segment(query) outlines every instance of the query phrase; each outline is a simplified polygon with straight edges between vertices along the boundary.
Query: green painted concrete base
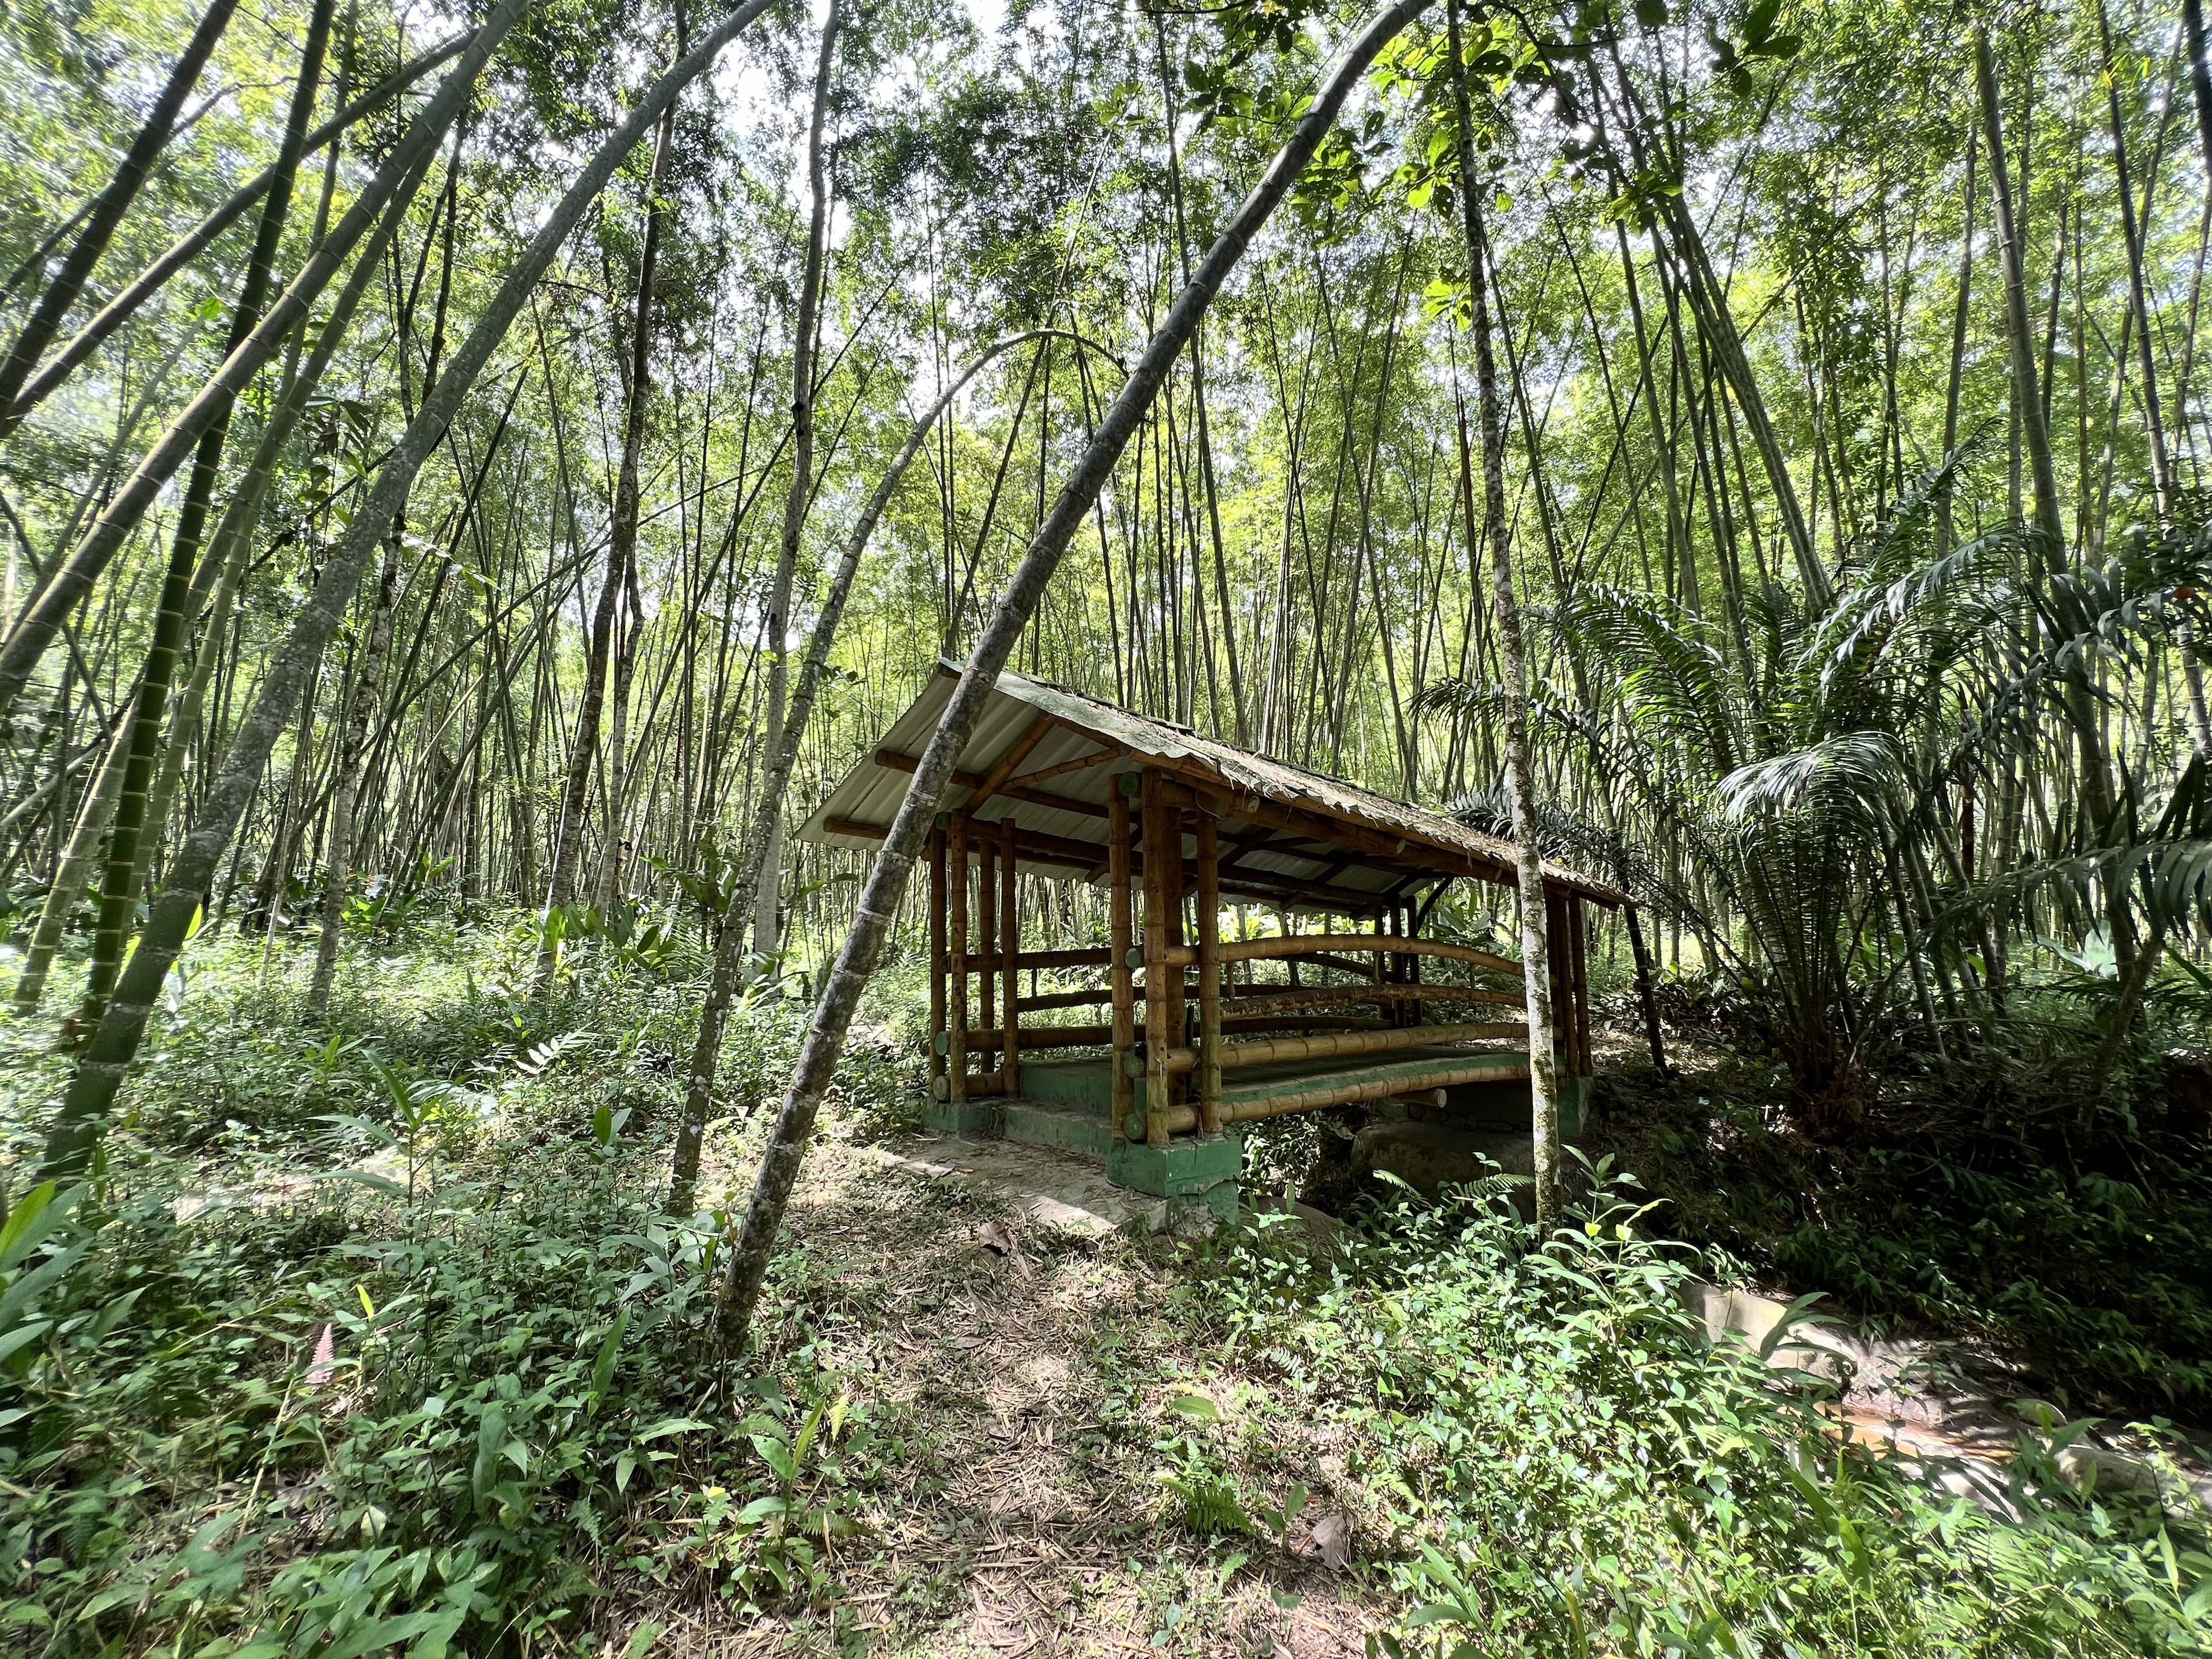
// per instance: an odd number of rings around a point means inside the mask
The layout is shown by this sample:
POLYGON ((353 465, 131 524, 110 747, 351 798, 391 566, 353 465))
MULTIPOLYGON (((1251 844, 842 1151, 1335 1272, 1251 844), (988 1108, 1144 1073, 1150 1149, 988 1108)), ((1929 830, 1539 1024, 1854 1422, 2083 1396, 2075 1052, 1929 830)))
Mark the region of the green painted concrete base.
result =
MULTIPOLYGON (((1113 1185, 1166 1200, 1170 1211, 1204 1212, 1226 1220, 1237 1212, 1243 1137, 1233 1130, 1218 1138, 1178 1137, 1164 1148, 1114 1139, 1110 1118, 1112 1091, 1111 1069, 1100 1060, 1028 1061, 1021 1068, 1021 1095, 959 1103, 927 1102, 924 1121, 935 1133, 975 1137, 1002 1137, 1015 1143, 1045 1146, 1102 1162, 1113 1185)), ((1443 1118, 1477 1128, 1528 1129, 1528 1086, 1524 1077, 1469 1082, 1451 1087, 1443 1118)), ((1591 1079, 1564 1079, 1559 1107, 1562 1133, 1571 1138, 1580 1134, 1591 1079)), ((1254 1073, 1243 1087, 1256 1095, 1276 1086, 1267 1073, 1254 1073)), ((1371 1103, 1379 1116, 1402 1115, 1407 1109, 1393 1099, 1371 1103)), ((1411 1073, 1435 1063, 1433 1056, 1413 1056, 1395 1063, 1411 1073)), ((1354 1064, 1362 1072, 1382 1069, 1369 1060, 1354 1064)), ((1311 1068, 1285 1066, 1282 1074, 1303 1074, 1311 1068)), ((1513 1056, 1499 1054, 1500 1067, 1511 1065, 1513 1056)))
POLYGON ((994 1098, 957 1102, 930 1100, 924 1103, 922 1115, 925 1126, 933 1133, 958 1135, 990 1136, 1000 1130, 1001 1115, 999 1102, 994 1098))
POLYGON ((1109 1065, 1102 1060, 1064 1060, 1060 1061, 1027 1061, 1021 1066, 1021 1095, 1032 1100, 1086 1110, 1105 1120, 1111 1112, 1112 1083, 1109 1065))
POLYGON ((1582 1130, 1585 1108, 1593 1081, 1589 1076, 1562 1079, 1558 1099, 1558 1113, 1561 1134, 1568 1138, 1578 1137, 1582 1130))
POLYGON ((1232 1218, 1237 1212, 1243 1147, 1242 1135, 1231 1132, 1215 1138, 1194 1137, 1176 1139, 1164 1147, 1124 1141, 1113 1144, 1107 1153, 1108 1178, 1115 1184, 1168 1199, 1171 1204, 1201 1206, 1223 1219, 1232 1218))
POLYGON ((1104 1115, 1018 1097, 1003 1102, 1003 1133, 1006 1139, 1022 1144, 1045 1146, 1103 1161, 1112 1145, 1111 1125, 1104 1115))

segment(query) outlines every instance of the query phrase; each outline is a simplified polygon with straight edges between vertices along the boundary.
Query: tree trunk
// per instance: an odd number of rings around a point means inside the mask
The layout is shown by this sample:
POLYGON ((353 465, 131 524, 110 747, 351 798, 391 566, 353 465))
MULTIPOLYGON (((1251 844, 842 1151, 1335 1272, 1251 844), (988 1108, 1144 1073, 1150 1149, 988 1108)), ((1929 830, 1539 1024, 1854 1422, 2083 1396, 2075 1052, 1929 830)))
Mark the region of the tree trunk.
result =
POLYGON ((1504 479, 1506 437, 1493 344, 1489 296, 1489 259, 1457 0, 1447 0, 1452 97, 1457 125, 1462 207, 1468 254, 1486 506, 1497 639, 1504 678, 1504 766, 1521 902, 1522 963, 1526 994, 1536 1224, 1540 1237, 1547 1238, 1559 1223, 1559 1117, 1549 959, 1548 907, 1535 831, 1528 731, 1527 668, 1520 611, 1514 579, 1504 479))
POLYGON ((981 636, 930 740, 856 904, 853 925, 825 982, 725 1266, 716 1324, 726 1352, 742 1352, 783 1215, 823 1097, 830 1087, 854 1012, 890 929, 915 860, 921 852, 962 750, 975 730, 997 680, 1064 554, 1213 298, 1328 133, 1343 103, 1380 52, 1426 8, 1429 0, 1401 0, 1371 20, 1340 55, 1283 147, 1209 251, 1126 382, 1030 544, 981 636))
MULTIPOLYGON (((788 616, 796 564, 812 485, 813 425, 813 343, 826 260, 828 200, 825 185, 823 138, 835 40, 841 22, 838 0, 831 0, 820 42, 807 151, 810 207, 809 234, 794 331, 793 379, 793 468, 764 629, 764 648, 769 653, 763 743, 764 771, 785 732, 788 689, 788 616)), ((751 885, 736 894, 737 903, 752 909, 752 957, 765 966, 779 949, 781 884, 784 825, 780 798, 764 796, 765 853, 751 885)))
MULTIPOLYGON (((25 417, 57 389, 118 329, 268 191, 278 172, 274 163, 241 186, 113 297, 30 378, 11 403, 0 402, 0 440, 4 440, 25 417)), ((333 143, 362 118, 391 103, 416 82, 461 52, 473 38, 465 33, 415 58, 343 109, 307 137, 302 154, 311 154, 333 143)))
MULTIPOLYGON (((647 89, 620 127, 605 141, 551 211, 481 313, 477 323, 390 454, 324 570, 315 591, 271 657, 253 702, 224 757, 198 818, 179 851, 97 1032, 79 1063, 50 1132, 43 1166, 58 1176, 81 1171, 141 1043, 156 1000, 188 932, 313 665, 339 623, 370 558, 404 501, 416 472, 433 450, 529 296, 591 204, 623 161, 683 88, 708 68, 727 42, 769 8, 772 0, 747 0, 647 89)), ((504 30, 526 0, 506 0, 484 32, 504 30)), ((481 60, 473 52, 459 70, 472 81, 481 60)))
POLYGON ((52 962, 71 913, 97 863, 99 849, 121 793, 129 753, 130 725, 125 721, 111 738, 98 772, 87 788, 65 849, 58 864, 14 990, 15 1010, 22 1017, 35 1014, 41 1002, 52 962))
POLYGON ((334 980, 350 877, 363 761, 379 708, 382 665, 390 647, 400 573, 401 521, 396 517, 382 568, 368 636, 348 698, 343 700, 337 716, 346 732, 337 761, 325 840, 325 884, 315 963, 308 993, 308 1007, 318 1014, 325 1010, 334 980))
POLYGON ((237 0, 212 0, 108 184, 95 199, 82 229, 52 281, 41 294, 0 368, 0 441, 3 441, 21 418, 14 407, 25 382, 83 289, 124 216, 169 140, 178 114, 236 9, 237 0))
POLYGON ((328 240, 306 263, 282 296, 168 428, 64 562, 51 571, 41 591, 0 645, 0 718, 4 718, 58 632, 131 534, 179 466, 309 310, 415 165, 435 147, 465 105, 492 50, 528 6, 528 0, 501 0, 458 64, 393 148, 374 180, 362 191, 328 240))
MULTIPOLYGON (((2208 167, 2212 167, 2212 64, 2208 64, 2208 46, 2201 0, 2182 0, 2192 101, 2197 112, 2202 154, 2208 167)), ((2178 633, 2190 709, 2191 732, 2200 757, 2212 763, 2212 717, 2208 717, 2204 678, 2191 623, 2184 618, 2178 633)))
MULTIPOLYGON (((98 922, 80 1019, 88 1030, 98 1019, 120 967, 124 946, 137 912, 141 840, 149 828, 147 814, 176 665, 189 628, 191 596, 206 522, 226 446, 232 399, 222 399, 200 441, 178 516, 155 624, 131 719, 129 761, 109 839, 98 922)), ((266 199, 232 318, 225 356, 228 358, 254 331, 264 307, 290 204, 298 162, 319 89, 335 0, 317 0, 311 18, 278 161, 278 174, 266 199)))
MULTIPOLYGON (((652 314, 658 252, 665 218, 662 198, 672 139, 672 101, 657 128, 654 159, 648 178, 647 220, 635 298, 623 444, 611 530, 607 568, 592 614, 577 726, 552 852, 545 928, 536 969, 539 994, 550 988, 556 960, 550 913, 573 900, 586 805, 599 743, 614 633, 622 596, 630 582, 639 526, 641 489, 639 466, 651 391, 652 314)), ((610 826, 616 820, 618 769, 610 767, 605 779, 610 826)), ((618 855, 611 841, 602 850, 603 861, 618 855)))
POLYGON ((906 471, 958 392, 988 364, 1019 343, 1055 335, 1090 346, 1081 337, 1039 329, 1002 338, 981 353, 945 388, 936 403, 915 422, 904 444, 886 469, 846 542, 811 636, 785 726, 770 746, 754 822, 732 890, 731 911, 721 918, 672 1158, 669 1208, 672 1214, 689 1213, 699 1165, 704 1131, 711 1114, 723 1029, 744 964, 744 913, 735 898, 760 879, 770 845, 769 821, 781 814, 781 802, 864 550, 906 471))

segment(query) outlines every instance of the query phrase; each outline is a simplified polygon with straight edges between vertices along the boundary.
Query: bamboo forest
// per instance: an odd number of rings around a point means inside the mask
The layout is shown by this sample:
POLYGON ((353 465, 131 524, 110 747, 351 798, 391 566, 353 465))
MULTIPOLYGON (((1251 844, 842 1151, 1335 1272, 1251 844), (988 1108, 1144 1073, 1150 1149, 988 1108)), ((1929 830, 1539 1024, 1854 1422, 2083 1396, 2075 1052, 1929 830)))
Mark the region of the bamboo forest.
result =
POLYGON ((0 35, 0 1650, 34 1659, 882 1655, 1482 1657, 2212 1654, 2212 56, 2201 0, 4 0, 0 35))

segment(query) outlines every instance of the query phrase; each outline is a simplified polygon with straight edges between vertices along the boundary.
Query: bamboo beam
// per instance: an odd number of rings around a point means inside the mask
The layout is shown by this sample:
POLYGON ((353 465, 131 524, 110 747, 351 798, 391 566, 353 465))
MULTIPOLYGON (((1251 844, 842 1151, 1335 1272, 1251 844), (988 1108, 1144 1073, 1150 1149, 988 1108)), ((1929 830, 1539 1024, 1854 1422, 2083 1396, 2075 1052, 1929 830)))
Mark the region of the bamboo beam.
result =
POLYGON ((1223 963, 1218 932, 1219 908, 1218 823, 1212 814, 1200 811, 1195 821, 1200 1069, 1199 1097, 1200 1132, 1212 1136, 1221 1133, 1222 982, 1223 963))
POLYGON ((1110 1034, 1113 1051, 1111 1103, 1115 1139, 1121 1139, 1133 1098, 1133 1086, 1127 1073, 1127 1062, 1135 1053, 1133 981, 1129 966, 1133 930, 1132 922, 1130 817, 1128 799, 1115 781, 1109 803, 1109 983, 1105 994, 1111 1006, 1110 1034))
MULTIPOLYGON (((1098 1023, 1076 1025, 1032 1025, 1018 1028, 1016 1036, 1020 1049, 1032 1049, 1109 1046, 1114 1032, 1110 1024, 1098 1023)), ((1008 1034, 1000 1028, 970 1031, 970 1042, 978 1049, 1002 1050, 1006 1046, 1008 1034)))
POLYGON ((951 1003, 947 1072, 948 1099, 956 1103, 967 1098, 968 956, 969 939, 968 895, 968 840, 964 815, 956 812, 950 816, 946 842, 948 872, 948 971, 951 1003))
POLYGON ((1024 1013, 1112 1003, 1115 994, 1110 986, 1091 988, 1042 994, 1022 997, 1018 1003, 1019 1010, 1024 1013))
MULTIPOLYGON (((1225 1099, 1223 1107, 1224 1122, 1232 1124, 1382 1098, 1480 1081, 1522 1079, 1528 1076, 1527 1056, 1498 1050, 1486 1060, 1446 1066, 1401 1079, 1382 1079, 1334 1083, 1324 1079, 1267 1097, 1225 1099)), ((1169 1113, 1170 1133, 1187 1133, 1197 1126, 1197 1113, 1187 1104, 1169 1113)))
POLYGON ((1480 988, 1440 987, 1425 984, 1416 987, 1318 987, 1273 988, 1224 998, 1224 1008, 1241 1013, 1272 1012, 1340 1003, 1385 1006, 1432 1003, 1522 1006, 1522 994, 1480 988))
MULTIPOLYGON (((1385 902, 1385 895, 1346 889, 1328 887, 1267 872, 1245 872, 1233 882, 1223 881, 1221 890, 1271 903, 1313 903, 1342 914, 1364 914, 1385 902)), ((1091 879, 1105 872, 1111 858, 1107 845, 1023 828, 1018 840, 1023 856, 1030 861, 1082 869, 1091 879)), ((822 822, 824 833, 879 841, 888 834, 888 825, 842 817, 830 817, 822 822)), ((1104 815, 1109 809, 1085 803, 1071 803, 1054 798, 1052 804, 1104 815)), ((1026 799, 1013 786, 1004 787, 997 793, 1005 799, 1026 799)))
MULTIPOLYGON (((1306 956, 1332 948, 1357 950, 1382 955, 1393 953, 1426 956, 1463 962, 1517 978, 1521 976, 1521 964, 1486 951, 1445 941, 1410 939, 1393 934, 1341 934, 1334 935, 1289 935, 1230 942, 1219 947, 1224 961, 1261 960, 1306 956)), ((1182 952, 1170 951, 1169 965, 1188 965, 1196 960, 1195 951, 1185 946, 1182 952)), ((1382 970, 1363 968, 1358 970, 1380 981, 1382 970)))
POLYGON ((1302 951, 1288 955, 1282 959, 1291 964, 1305 964, 1327 968, 1356 975, 1364 980, 1379 983, 1370 965, 1352 958, 1321 951, 1302 951))
MULTIPOLYGON (((1273 1033, 1320 1030, 1366 1031, 1394 1030, 1372 1018, 1350 1016, 1225 1016, 1222 1024, 1225 1033, 1273 1033)), ((1030 1025, 1018 1029, 1021 1049, 1110 1046, 1114 1030, 1109 1023, 1053 1026, 1030 1025)), ((968 1039, 973 1051, 998 1050, 1004 1043, 1002 1029, 970 1030, 968 1039)), ((1144 1061, 1136 1053, 1133 1045, 1123 1074, 1133 1079, 1144 1075, 1144 1061)), ((1170 1053, 1195 1054, 1196 1049, 1170 1048, 1170 1053)), ((1171 1076, 1192 1069, 1170 1066, 1171 1076)), ((1516 1025, 1516 1034, 1524 1028, 1516 1025)))
POLYGON ((1129 751, 1124 747, 1109 745, 1092 754, 1075 757, 1023 775, 1018 781, 1029 787, 1054 778, 1093 769, 1103 764, 1127 758, 1129 751))
POLYGON ((975 787, 968 805, 971 812, 1007 782, 1020 763, 1054 728, 1050 716, 1040 716, 1016 739, 1006 753, 975 787))
MULTIPOLYGON (((1322 1036, 1288 1036, 1260 1042, 1221 1044, 1219 1066, 1225 1070, 1392 1051, 1471 1041, 1497 1041, 1526 1036, 1526 1024, 1484 1022, 1425 1026, 1354 1030, 1322 1036)), ((1203 1056, 1200 1049, 1185 1046, 1169 1052, 1164 1068, 1173 1075, 1197 1069, 1203 1056)))
MULTIPOLYGON (((1109 966, 1111 952, 1108 947, 1087 947, 1065 950, 1017 952, 1016 967, 1046 969, 1109 966)), ((996 951, 984 954, 971 954, 968 958, 968 970, 971 973, 997 973, 1004 967, 996 951)))
MULTIPOLYGON (((1018 863, 1015 844, 1016 825, 1011 815, 1001 820, 1000 888, 1000 909, 1004 963, 1002 1070, 1005 1090, 1009 1096, 1019 1093, 1019 1021, 1020 921, 1018 911, 1018 863)), ((1039 737, 1050 727, 1041 722, 1036 732, 1039 737)))
MULTIPOLYGON (((1004 798, 1085 816, 1104 817, 1108 810, 1105 805, 1036 788, 1026 781, 1010 781, 1000 785, 994 793, 1004 798)), ((918 767, 918 760, 892 750, 878 748, 872 756, 876 763, 885 769, 911 775, 918 767)), ((955 770, 951 781, 957 786, 977 790, 985 781, 985 775, 969 770, 955 770)), ((832 830, 833 833, 866 834, 866 830, 832 830)), ((1101 756, 1100 763, 1114 757, 1101 756)), ((877 826, 877 834, 881 835, 884 826, 877 826)))

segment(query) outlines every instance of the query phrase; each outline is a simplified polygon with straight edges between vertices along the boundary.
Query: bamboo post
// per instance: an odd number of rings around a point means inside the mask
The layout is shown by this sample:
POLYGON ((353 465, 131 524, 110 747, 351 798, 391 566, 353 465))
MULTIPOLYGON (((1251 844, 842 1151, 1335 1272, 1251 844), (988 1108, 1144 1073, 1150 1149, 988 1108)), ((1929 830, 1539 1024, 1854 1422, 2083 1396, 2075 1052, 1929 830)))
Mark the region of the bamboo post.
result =
POLYGON ((968 821, 964 812, 952 813, 946 838, 948 855, 948 969, 951 1000, 947 1060, 948 1100, 956 1103, 966 1099, 969 969, 968 860, 969 842, 968 821))
POLYGON ((1588 982, 1589 927, 1586 908, 1580 894, 1570 894, 1566 902, 1572 945, 1571 969, 1576 1055, 1575 1075, 1590 1076, 1595 1071, 1589 1041, 1589 1001, 1588 982))
MULTIPOLYGON (((1185 812, 1163 789, 1162 816, 1164 829, 1162 881, 1166 900, 1166 946, 1163 959, 1174 970, 1165 977, 1169 1035, 1171 1047, 1183 1047, 1189 1042, 1188 988, 1180 968, 1196 960, 1196 953, 1185 935, 1184 902, 1186 896, 1182 851, 1185 812)), ((1188 1097, 1188 1086, 1182 1079, 1170 1073, 1169 1085, 1170 1102, 1181 1102, 1188 1097)))
POLYGON ((1135 1049, 1133 980, 1128 957, 1133 945, 1131 878, 1131 821, 1127 785, 1132 777, 1126 775, 1115 779, 1109 805, 1109 927, 1110 948, 1109 976, 1113 1053, 1111 1096, 1114 1139, 1124 1139, 1123 1121, 1133 1108, 1134 1091, 1127 1066, 1135 1049))
POLYGON ((978 1024, 986 1030, 996 1025, 995 1000, 996 981, 990 969, 990 960, 999 950, 996 884, 994 878, 994 842, 983 823, 969 819, 969 827, 975 842, 977 865, 976 899, 977 908, 977 951, 982 960, 978 990, 978 1024))
MULTIPOLYGON (((1422 957, 1417 954, 1409 954, 1405 959, 1405 977, 1409 984, 1421 984, 1423 975, 1422 957)), ((1405 908, 1406 921, 1404 931, 1408 939, 1417 937, 1422 919, 1419 909, 1409 900, 1405 908)), ((1416 1000, 1405 1006, 1408 1024, 1418 1026, 1425 1023, 1425 1006, 1422 1001, 1416 1000)))
POLYGON ((929 1087, 931 1099, 944 1097, 945 1063, 940 1047, 945 1037, 947 1012, 946 864, 945 835, 942 825, 931 835, 928 845, 929 881, 928 906, 930 965, 929 1012, 929 1087))
POLYGON ((1218 823, 1214 815, 1200 811, 1195 817, 1200 1046, 1199 1121, 1201 1132, 1212 1137, 1221 1133, 1222 990, 1218 929, 1219 907, 1218 823))
POLYGON ((1167 1144, 1170 1079, 1165 1063, 1169 1049, 1177 1045, 1170 1033, 1170 999, 1181 1001, 1181 969, 1171 970, 1166 960, 1168 946, 1169 867, 1177 860, 1167 848, 1169 812, 1158 798, 1158 774, 1149 767, 1142 772, 1140 788, 1145 907, 1143 952, 1146 1000, 1146 1141, 1155 1146, 1167 1144))
POLYGON ((1569 966, 1571 946, 1567 939, 1570 925, 1565 896, 1547 883, 1545 889, 1547 938, 1559 944, 1547 951, 1548 975, 1553 1014, 1554 1046, 1565 1075, 1573 1075, 1572 1013, 1569 966))
POLYGON ((1011 811, 1000 820, 1000 956, 1003 975, 1003 1016, 1000 1023, 1003 1033, 1002 1092, 1011 1097, 1019 1091, 1018 1003, 1019 1000, 1018 964, 1021 934, 1018 903, 1018 878, 1017 827, 1015 816, 1011 811))

